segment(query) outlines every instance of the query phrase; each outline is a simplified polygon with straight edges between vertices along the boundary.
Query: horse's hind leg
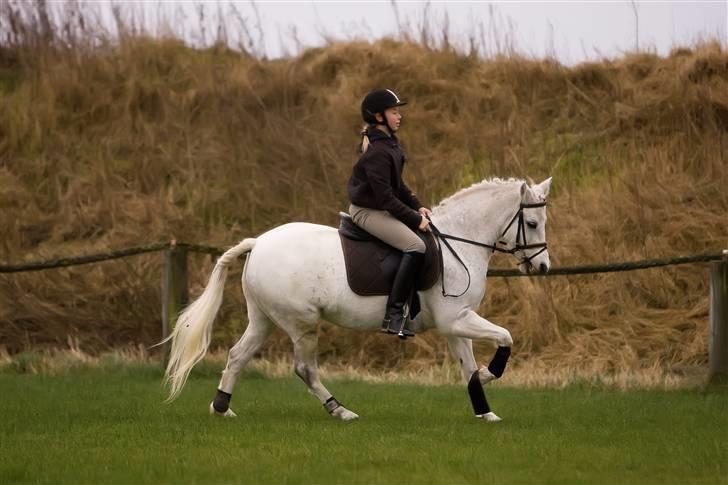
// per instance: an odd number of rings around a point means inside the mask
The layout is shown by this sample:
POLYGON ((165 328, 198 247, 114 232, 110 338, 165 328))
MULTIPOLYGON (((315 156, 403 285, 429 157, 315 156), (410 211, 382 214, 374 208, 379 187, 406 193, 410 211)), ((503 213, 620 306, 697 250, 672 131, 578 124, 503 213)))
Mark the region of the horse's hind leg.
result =
POLYGON ((236 381, 241 371, 260 348, 274 328, 274 324, 254 303, 248 301, 248 311, 249 323, 246 330, 240 340, 230 349, 227 364, 222 375, 215 398, 210 405, 210 413, 228 417, 234 417, 235 413, 228 407, 236 381))
POLYGON ((357 419, 358 415, 347 409, 338 401, 334 397, 321 382, 319 378, 317 364, 317 348, 318 338, 316 325, 307 325, 303 327, 299 327, 290 335, 293 341, 294 347, 295 372, 306 384, 310 393, 317 397, 329 414, 345 421, 357 419))

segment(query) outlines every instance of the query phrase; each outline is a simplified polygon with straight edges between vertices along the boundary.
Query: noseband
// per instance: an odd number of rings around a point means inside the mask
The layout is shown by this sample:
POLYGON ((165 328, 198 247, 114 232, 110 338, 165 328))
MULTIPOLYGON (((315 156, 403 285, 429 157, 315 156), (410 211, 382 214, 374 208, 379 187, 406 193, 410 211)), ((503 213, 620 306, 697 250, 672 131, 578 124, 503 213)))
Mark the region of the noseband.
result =
POLYGON ((466 270, 468 277, 468 284, 465 290, 461 293, 457 295, 447 294, 445 289, 444 274, 444 266, 441 245, 439 248, 442 285, 442 294, 446 297, 457 297, 461 296, 467 292, 470 286, 471 280, 469 271, 466 265, 452 247, 447 240, 449 239, 489 249, 495 252, 511 254, 519 259, 519 264, 530 264, 533 259, 547 249, 547 242, 536 243, 528 244, 526 236, 523 209, 538 208, 544 207, 548 204, 544 201, 536 203, 520 203, 518 210, 501 234, 497 243, 493 244, 489 244, 471 240, 443 233, 437 229, 430 220, 430 226, 434 235, 444 244, 457 260, 466 270), (512 248, 503 248, 498 245, 506 246, 506 242, 502 240, 506 234, 517 220, 517 229, 516 242, 512 248), (540 250, 529 256, 525 255, 525 250, 534 249, 540 248, 540 250), (520 258, 516 253, 523 254, 520 258))

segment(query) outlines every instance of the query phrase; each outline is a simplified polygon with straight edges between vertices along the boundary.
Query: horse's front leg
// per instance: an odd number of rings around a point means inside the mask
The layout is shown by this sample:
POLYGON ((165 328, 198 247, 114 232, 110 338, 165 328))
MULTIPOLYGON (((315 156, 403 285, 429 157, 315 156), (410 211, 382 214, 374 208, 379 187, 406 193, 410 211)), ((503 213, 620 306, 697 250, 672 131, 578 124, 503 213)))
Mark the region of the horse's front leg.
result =
POLYGON ((445 328, 440 328, 441 332, 447 336, 450 349, 454 357, 459 361, 463 378, 467 384, 470 397, 476 417, 484 418, 489 421, 500 421, 499 417, 492 413, 488 404, 483 387, 487 383, 502 376, 508 360, 512 343, 512 337, 507 330, 490 322, 471 311, 467 311, 462 314, 452 323, 445 328), (472 348, 472 339, 489 339, 498 345, 496 352, 488 366, 483 366, 478 370, 472 348))

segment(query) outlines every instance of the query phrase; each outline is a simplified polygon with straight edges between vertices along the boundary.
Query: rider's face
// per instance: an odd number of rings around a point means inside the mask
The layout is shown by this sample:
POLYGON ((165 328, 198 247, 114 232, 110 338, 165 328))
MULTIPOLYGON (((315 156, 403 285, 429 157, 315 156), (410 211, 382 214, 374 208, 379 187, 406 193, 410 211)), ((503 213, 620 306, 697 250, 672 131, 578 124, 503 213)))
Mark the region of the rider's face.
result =
MULTIPOLYGON (((386 119, 386 123, 382 123, 388 125, 392 132, 398 131, 400 127, 402 116, 400 112, 398 107, 392 107, 394 108, 389 108, 384 111, 384 115, 386 119)), ((378 115, 378 119, 382 116, 378 115)))

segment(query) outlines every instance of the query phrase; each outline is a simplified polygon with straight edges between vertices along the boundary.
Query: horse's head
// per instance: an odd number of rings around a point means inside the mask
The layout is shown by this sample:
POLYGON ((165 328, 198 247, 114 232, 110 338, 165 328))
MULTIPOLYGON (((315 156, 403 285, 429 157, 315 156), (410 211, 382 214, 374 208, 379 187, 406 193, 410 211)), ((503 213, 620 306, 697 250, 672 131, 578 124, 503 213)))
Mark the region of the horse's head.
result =
POLYGON ((519 270, 523 273, 531 273, 535 272, 546 273, 550 268, 549 254, 547 250, 545 230, 547 220, 546 209, 546 202, 552 179, 548 178, 540 184, 529 185, 524 182, 520 188, 521 201, 517 213, 510 221, 503 233, 501 240, 512 250, 514 255, 519 258, 519 270))

